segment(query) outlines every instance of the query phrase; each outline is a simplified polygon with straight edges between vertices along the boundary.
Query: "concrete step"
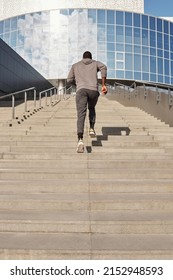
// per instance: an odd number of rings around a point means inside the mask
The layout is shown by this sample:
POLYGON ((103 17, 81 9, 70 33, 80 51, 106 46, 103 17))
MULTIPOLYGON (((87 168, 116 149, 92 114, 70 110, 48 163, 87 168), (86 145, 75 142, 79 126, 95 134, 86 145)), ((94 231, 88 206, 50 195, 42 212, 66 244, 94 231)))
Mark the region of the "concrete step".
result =
POLYGON ((0 170, 7 169, 18 169, 20 168, 22 170, 28 168, 26 169, 40 168, 40 166, 44 169, 49 169, 52 167, 54 169, 58 168, 62 170, 63 169, 75 168, 78 168, 83 169, 81 168, 98 169, 122 169, 126 170, 127 169, 133 170, 132 169, 136 170, 151 169, 151 168, 158 169, 169 169, 173 168, 173 161, 170 159, 165 158, 164 160, 158 159, 157 161, 153 159, 148 161, 135 159, 133 161, 129 159, 120 160, 116 159, 109 160, 105 159, 102 159, 90 160, 87 165, 87 162, 83 161, 83 157, 79 158, 75 157, 77 158, 72 159, 70 158, 66 160, 60 159, 58 161, 54 159, 48 161, 44 159, 31 161, 33 160, 22 160, 12 159, 10 160, 0 159, 0 170))
POLYGON ((168 234, 163 234, 159 237, 155 234, 145 234, 143 235, 139 234, 129 235, 127 239, 127 234, 109 234, 105 236, 105 234, 101 234, 79 233, 80 234, 72 233, 45 234, 37 233, 38 234, 31 233, 27 234, 19 233, 1 233, 0 238, 2 242, 0 253, 7 256, 13 256, 13 259, 20 258, 21 254, 23 255, 23 259, 62 259, 100 259, 104 253, 106 259, 111 257, 111 259, 137 259, 143 257, 144 259, 149 257, 154 259, 159 257, 159 255, 165 258, 172 256, 173 249, 171 245, 173 236, 168 234), (49 246, 49 250, 47 250, 47 243, 49 246), (91 251, 91 243, 93 248, 91 251))
POLYGON ((173 228, 173 220, 172 216, 173 206, 173 176, 172 172, 173 162, 173 154, 171 149, 171 143, 173 139, 173 131, 170 127, 137 108, 128 108, 117 103, 101 97, 97 106, 96 140, 92 139, 88 136, 88 115, 86 119, 84 138, 85 154, 76 154, 77 139, 76 134, 76 118, 75 99, 72 98, 41 110, 19 124, 13 123, 12 127, 2 126, 0 140, 0 259, 6 259, 139 259, 173 258, 172 238, 173 228))
POLYGON ((173 227, 173 221, 141 221, 143 222, 137 221, 107 221, 106 226, 104 221, 92 221, 90 222, 86 220, 73 221, 73 220, 68 221, 46 220, 33 220, 31 216, 31 220, 0 220, 0 232, 4 232, 37 233, 69 233, 73 232, 80 233, 84 233, 89 232, 107 234, 167 234, 172 233, 173 227))

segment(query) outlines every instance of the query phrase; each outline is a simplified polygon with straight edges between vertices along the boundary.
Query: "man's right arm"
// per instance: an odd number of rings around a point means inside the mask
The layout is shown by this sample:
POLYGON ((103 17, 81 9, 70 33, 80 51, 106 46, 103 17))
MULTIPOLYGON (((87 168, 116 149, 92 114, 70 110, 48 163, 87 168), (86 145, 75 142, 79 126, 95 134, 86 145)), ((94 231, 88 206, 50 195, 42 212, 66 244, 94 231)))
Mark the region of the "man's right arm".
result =
POLYGON ((103 94, 106 94, 107 92, 106 82, 107 72, 107 66, 100 62, 98 62, 98 69, 101 73, 102 81, 102 90, 101 90, 103 94))

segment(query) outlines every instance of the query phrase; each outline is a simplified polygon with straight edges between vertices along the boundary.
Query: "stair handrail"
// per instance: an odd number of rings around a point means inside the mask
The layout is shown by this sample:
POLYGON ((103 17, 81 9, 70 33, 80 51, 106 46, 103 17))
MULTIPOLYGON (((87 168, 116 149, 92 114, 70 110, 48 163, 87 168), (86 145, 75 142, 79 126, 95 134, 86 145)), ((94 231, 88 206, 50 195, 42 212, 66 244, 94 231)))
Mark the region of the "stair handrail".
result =
POLYGON ((39 93, 39 106, 41 109, 42 105, 41 103, 43 94, 45 97, 45 106, 48 106, 48 100, 47 102, 48 96, 48 92, 50 95, 50 105, 52 102, 52 94, 53 92, 53 96, 57 97, 57 89, 56 87, 53 87, 49 88, 40 92, 39 93))
POLYGON ((27 99, 27 94, 29 91, 33 91, 33 100, 34 108, 36 108, 36 88, 34 87, 30 87, 32 88, 29 88, 18 91, 8 94, 4 95, 0 97, 0 100, 4 99, 8 97, 12 97, 12 119, 15 119, 15 96, 20 94, 23 93, 24 93, 24 100, 25 98, 24 105, 24 111, 26 114, 27 110, 27 103, 28 97, 27 99))
POLYGON ((48 106, 48 93, 50 98, 49 105, 50 103, 50 105, 61 100, 61 97, 63 97, 63 99, 67 99, 67 91, 72 89, 72 86, 69 87, 65 86, 61 88, 58 89, 58 88, 54 86, 54 87, 49 88, 40 92, 39 93, 39 108, 43 107, 42 106, 42 97, 45 96, 45 106, 48 106), (54 98, 54 102, 53 100, 54 98))

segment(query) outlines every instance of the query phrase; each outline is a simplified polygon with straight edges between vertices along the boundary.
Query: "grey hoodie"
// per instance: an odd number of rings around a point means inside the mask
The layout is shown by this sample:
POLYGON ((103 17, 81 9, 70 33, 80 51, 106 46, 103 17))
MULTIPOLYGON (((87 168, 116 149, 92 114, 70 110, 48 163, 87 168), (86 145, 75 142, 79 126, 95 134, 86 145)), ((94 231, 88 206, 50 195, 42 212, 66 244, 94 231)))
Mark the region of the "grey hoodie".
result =
POLYGON ((98 61, 93 60, 88 58, 85 58, 80 61, 72 65, 72 66, 67 78, 67 84, 70 84, 75 83, 77 87, 77 91, 82 88, 93 90, 98 90, 98 83, 97 78, 98 80, 97 74, 100 70, 101 74, 101 77, 106 77, 107 75, 107 66, 102 63, 98 61))

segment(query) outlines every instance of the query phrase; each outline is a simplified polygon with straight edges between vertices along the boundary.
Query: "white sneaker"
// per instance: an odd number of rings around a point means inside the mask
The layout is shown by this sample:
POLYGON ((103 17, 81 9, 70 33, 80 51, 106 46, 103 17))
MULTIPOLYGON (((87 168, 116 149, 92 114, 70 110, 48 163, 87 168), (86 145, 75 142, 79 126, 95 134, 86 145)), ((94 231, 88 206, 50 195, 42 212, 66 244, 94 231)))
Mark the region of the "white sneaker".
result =
POLYGON ((77 153, 83 153, 84 151, 84 144, 82 139, 81 139, 78 141, 77 150, 76 149, 77 153))
POLYGON ((90 138, 91 137, 96 137, 96 134, 94 129, 90 128, 89 131, 90 138))

